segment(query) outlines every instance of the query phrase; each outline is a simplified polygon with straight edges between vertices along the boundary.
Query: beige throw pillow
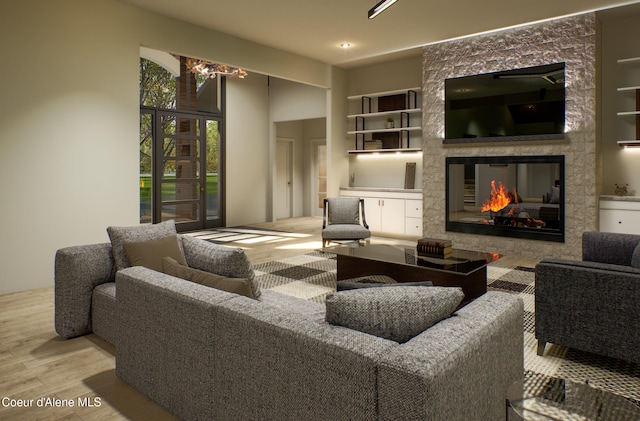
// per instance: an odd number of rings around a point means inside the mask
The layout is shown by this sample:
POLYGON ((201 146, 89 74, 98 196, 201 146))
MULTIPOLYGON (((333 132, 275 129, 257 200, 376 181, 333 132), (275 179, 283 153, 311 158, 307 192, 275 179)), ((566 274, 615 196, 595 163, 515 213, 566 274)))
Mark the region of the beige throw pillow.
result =
MULTIPOLYGON (((117 270, 132 266, 128 260, 123 245, 130 242, 139 242, 159 239, 178 234, 177 233, 174 220, 170 220, 155 224, 146 224, 135 226, 124 227, 112 226, 108 227, 107 231, 111 241, 113 254, 115 265, 117 270)), ((182 250, 182 244, 180 246, 182 250)))
POLYGON ((214 288, 224 291, 242 295, 250 298, 254 298, 251 287, 251 283, 248 279, 238 278, 230 278, 192 268, 182 264, 171 257, 166 257, 162 259, 162 271, 166 274, 214 288))
POLYGON ((152 240, 136 242, 128 242, 123 244, 124 250, 131 266, 143 266, 157 271, 162 272, 162 259, 168 256, 185 265, 186 261, 183 253, 179 245, 177 236, 173 235, 166 237, 152 240))

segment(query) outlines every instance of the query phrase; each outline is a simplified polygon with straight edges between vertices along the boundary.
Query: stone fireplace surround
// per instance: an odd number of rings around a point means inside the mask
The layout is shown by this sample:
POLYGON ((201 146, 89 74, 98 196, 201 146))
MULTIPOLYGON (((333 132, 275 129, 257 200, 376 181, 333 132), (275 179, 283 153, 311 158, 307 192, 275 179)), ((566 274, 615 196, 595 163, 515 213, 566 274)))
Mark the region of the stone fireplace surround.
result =
POLYGON ((581 255, 581 238, 584 231, 597 230, 597 206, 601 174, 600 149, 596 122, 597 110, 596 91, 598 75, 596 71, 599 53, 598 22, 595 12, 579 15, 427 46, 423 47, 423 195, 424 199, 423 234, 427 236, 452 239, 455 247, 493 252, 536 259, 558 257, 579 259, 581 255), (497 156, 502 155, 564 155, 566 164, 565 181, 565 242, 561 243, 450 232, 445 231, 445 158, 451 156, 497 156), (444 79, 534 66, 565 61, 566 93, 566 133, 565 140, 476 143, 461 145, 443 145, 444 129, 444 79))

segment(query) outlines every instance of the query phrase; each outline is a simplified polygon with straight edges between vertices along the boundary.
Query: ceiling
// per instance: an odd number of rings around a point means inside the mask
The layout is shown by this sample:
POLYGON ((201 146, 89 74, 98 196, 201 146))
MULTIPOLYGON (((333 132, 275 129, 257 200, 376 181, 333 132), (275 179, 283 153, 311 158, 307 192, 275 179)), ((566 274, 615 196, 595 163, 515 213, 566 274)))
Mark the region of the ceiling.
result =
POLYGON ((350 68, 398 57, 418 54, 420 46, 445 40, 556 17, 632 4, 640 1, 604 0, 539 0, 526 2, 510 0, 400 0, 373 20, 367 19, 367 12, 379 0, 225 0, 121 0, 145 9, 272 47, 301 55, 344 68, 350 68), (341 48, 340 43, 351 43, 348 49, 341 48))

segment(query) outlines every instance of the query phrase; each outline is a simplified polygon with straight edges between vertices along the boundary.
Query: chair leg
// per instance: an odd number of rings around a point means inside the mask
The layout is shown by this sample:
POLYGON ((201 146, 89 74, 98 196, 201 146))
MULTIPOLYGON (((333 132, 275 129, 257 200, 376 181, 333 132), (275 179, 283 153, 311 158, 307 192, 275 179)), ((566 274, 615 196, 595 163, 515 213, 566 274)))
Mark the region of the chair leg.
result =
POLYGON ((543 356, 546 345, 546 342, 544 341, 538 340, 537 345, 537 355, 539 356, 543 356))
POLYGON ((327 243, 327 240, 323 239, 322 242, 322 248, 325 248, 327 243))

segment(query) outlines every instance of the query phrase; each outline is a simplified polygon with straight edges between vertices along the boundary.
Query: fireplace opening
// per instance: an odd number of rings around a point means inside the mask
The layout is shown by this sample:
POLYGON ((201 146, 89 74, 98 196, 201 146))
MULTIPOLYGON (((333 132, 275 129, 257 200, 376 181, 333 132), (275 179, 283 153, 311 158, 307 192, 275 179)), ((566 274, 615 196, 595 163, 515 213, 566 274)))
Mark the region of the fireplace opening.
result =
POLYGON ((546 241, 564 242, 564 180, 565 176, 564 155, 540 155, 534 156, 458 157, 446 157, 446 231, 521 238, 546 241))

